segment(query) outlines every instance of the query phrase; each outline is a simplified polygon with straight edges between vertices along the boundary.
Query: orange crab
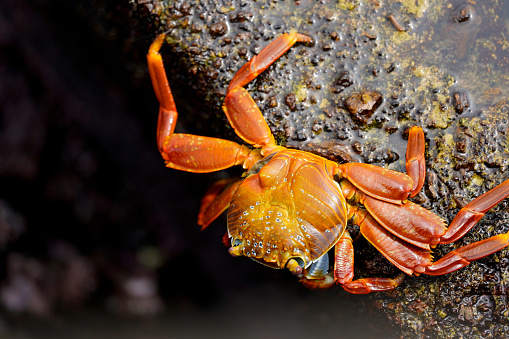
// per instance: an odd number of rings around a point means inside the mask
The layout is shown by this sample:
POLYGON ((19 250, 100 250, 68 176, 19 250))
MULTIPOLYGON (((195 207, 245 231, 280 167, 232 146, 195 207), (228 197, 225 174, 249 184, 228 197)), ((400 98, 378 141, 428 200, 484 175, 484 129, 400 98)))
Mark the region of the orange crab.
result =
POLYGON ((443 275, 464 267, 473 261, 491 254, 509 245, 509 233, 502 234, 464 246, 452 251, 436 262, 432 262, 430 250, 438 244, 452 243, 464 235, 493 207, 509 195, 509 179, 463 207, 447 228, 443 219, 406 199, 416 195, 422 187, 425 179, 424 134, 420 127, 412 127, 409 132, 406 160, 406 174, 367 164, 357 163, 339 164, 307 152, 285 148, 276 144, 268 126, 255 102, 243 87, 274 62, 297 42, 312 42, 312 38, 296 32, 279 36, 242 67, 234 76, 228 87, 223 109, 235 132, 253 148, 227 140, 186 134, 173 133, 178 116, 159 51, 166 35, 160 35, 150 47, 147 58, 153 86, 160 105, 157 132, 157 145, 168 167, 185 171, 200 173, 217 171, 236 165, 242 165, 246 172, 244 179, 218 181, 206 194, 202 201, 197 223, 204 228, 228 208, 228 235, 231 240, 230 254, 234 256, 246 256, 273 268, 289 269, 308 288, 327 288, 339 283, 350 293, 366 293, 393 289, 401 283, 403 275, 393 278, 366 278, 353 280, 353 249, 352 240, 346 227, 348 221, 359 226, 361 234, 392 263, 408 275, 416 274, 443 275), (334 247, 333 273, 328 273, 329 267, 328 252, 334 247))

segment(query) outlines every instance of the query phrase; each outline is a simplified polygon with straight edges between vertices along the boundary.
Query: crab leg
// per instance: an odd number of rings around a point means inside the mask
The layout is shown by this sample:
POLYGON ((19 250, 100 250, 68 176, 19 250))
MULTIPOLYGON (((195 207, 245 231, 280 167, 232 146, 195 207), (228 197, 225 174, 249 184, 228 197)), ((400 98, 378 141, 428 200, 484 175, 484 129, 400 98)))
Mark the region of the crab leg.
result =
MULTIPOLYGON (((413 182, 411 178, 406 174, 394 171, 369 164, 357 163, 345 163, 337 166, 332 175, 337 175, 346 179, 358 189, 368 195, 381 200, 395 204, 401 204, 403 200, 407 199, 412 188, 413 182)), ((348 195, 346 195, 350 199, 348 195)))
POLYGON ((420 206, 408 201, 406 201, 401 204, 393 204, 373 198, 356 188, 347 180, 341 180, 340 185, 343 194, 350 200, 362 204, 376 221, 387 230, 399 238, 407 242, 424 249, 430 250, 430 246, 436 246, 441 240, 442 235, 445 233, 446 229, 445 221, 433 213, 420 206))
POLYGON ((416 274, 441 275, 453 272, 467 265, 471 262, 501 250, 509 245, 509 233, 502 234, 464 246, 449 253, 436 262, 432 263, 428 245, 434 246, 440 243, 447 243, 443 240, 449 229, 453 231, 453 241, 458 239, 482 218, 487 211, 509 195, 509 179, 465 206, 453 221, 447 232, 443 220, 425 209, 408 201, 400 205, 390 204, 370 197, 354 187, 350 182, 342 180, 340 186, 347 198, 363 204, 368 212, 359 210, 358 207, 350 207, 354 222, 360 226, 361 234, 390 261, 405 273, 410 274, 416 274))
MULTIPOLYGON (((409 262, 424 269, 422 265, 429 264, 431 259, 428 251, 416 247, 406 243, 394 237, 376 222, 369 213, 353 208, 349 211, 353 214, 353 222, 360 226, 361 233, 372 244, 388 259, 399 268, 410 275, 414 270, 409 269, 401 264, 409 262)), ((365 278, 353 280, 353 246, 339 242, 336 245, 336 262, 340 261, 339 265, 335 265, 335 276, 336 282, 340 283, 344 289, 350 293, 359 294, 365 294, 377 291, 385 291, 393 289, 399 285, 404 280, 404 275, 402 274, 395 278, 365 278)))
POLYGON ((426 268, 424 273, 428 275, 441 275, 450 273, 468 265, 471 262, 479 259, 501 250, 509 245, 509 233, 505 233, 494 236, 487 239, 472 243, 459 248, 450 252, 443 257, 426 268))
POLYGON ((394 278, 366 278, 358 279, 348 283, 341 285, 348 292, 354 294, 367 294, 373 292, 388 291, 393 289, 400 285, 403 281, 405 275, 401 274, 394 278))
POLYGON ((305 35, 297 33, 285 33, 277 38, 268 45, 256 56, 255 56, 241 68, 237 72, 232 79, 228 88, 228 92, 235 88, 244 86, 254 79, 287 51, 297 42, 302 42, 311 43, 313 39, 305 35))
POLYGON ((244 165, 250 157, 257 156, 247 147, 228 140, 219 139, 186 134, 173 134, 167 137, 167 139, 163 145, 162 157, 166 160, 167 167, 184 171, 199 173, 213 172, 227 168, 236 165, 244 165))
POLYGON ((424 155, 425 149, 424 131, 419 127, 415 126, 410 128, 409 132, 406 156, 406 171, 413 181, 413 185, 410 194, 410 198, 416 195, 423 187, 426 174, 426 168, 424 155))
POLYGON ((160 104, 157 132, 157 142, 159 150, 165 160, 168 167, 180 170, 199 173, 216 171, 236 165, 243 165, 248 167, 260 158, 258 152, 253 153, 247 147, 228 140, 185 134, 174 134, 178 114, 164 68, 162 58, 159 52, 166 35, 162 34, 151 44, 147 57, 149 70, 155 93, 160 104))
MULTIPOLYGON (((446 232, 441 238, 440 243, 451 243, 460 238, 474 226, 484 215, 489 210, 509 195, 509 180, 507 180, 469 203, 464 207, 460 211, 454 218, 446 232)), ((496 252, 508 246, 509 246, 509 233, 494 236, 487 239, 472 243, 450 252, 434 263, 426 268, 425 274, 432 275, 441 275, 453 272, 461 268, 466 266, 471 262, 496 252)))
MULTIPOLYGON (((394 279, 388 278, 365 278, 353 280, 353 251, 352 240, 347 230, 336 245, 335 252, 335 258, 334 277, 337 283, 341 284, 344 289, 350 293, 357 294, 365 294, 377 291, 385 291, 393 289, 399 285, 403 281, 404 275, 400 275, 394 279)), ((370 223, 376 223, 366 211, 361 211, 353 209, 349 212, 353 213, 353 219, 355 223, 360 225, 362 234, 363 231, 369 233, 365 229, 365 224, 370 223)))
MULTIPOLYGON (((352 281, 354 272, 353 273, 354 251, 351 237, 347 229, 345 231, 338 241, 335 246, 334 273, 333 279, 329 274, 325 275, 323 279, 307 279, 304 275, 300 280, 303 285, 310 289, 315 289, 319 288, 322 289, 329 288, 334 285, 334 282, 341 284, 349 283, 352 281)), ((295 261, 294 265, 300 267, 295 261)))
POLYGON ((415 272, 418 274, 423 272, 427 266, 431 265, 431 255, 428 249, 420 248, 394 236, 377 222, 367 211, 358 209, 352 207, 354 215, 353 220, 355 224, 359 225, 361 234, 381 253, 398 268, 407 274, 411 275, 415 272))
POLYGON ((201 201, 201 205, 198 217, 198 225, 202 226, 202 230, 204 229, 213 221, 227 209, 232 200, 233 196, 241 181, 236 178, 231 178, 229 179, 223 179, 218 181, 208 189, 201 201))
POLYGON ((346 230, 336 244, 335 247, 334 272, 334 280, 338 283, 343 285, 352 281, 354 273, 353 271, 354 263, 354 250, 351 236, 347 230, 346 230))
POLYGON ((333 174, 347 179, 357 188, 366 194, 374 198, 384 201, 396 204, 400 204, 408 198, 416 195, 423 186, 425 178, 425 164, 424 155, 425 145, 424 134, 421 128, 415 126, 410 129, 409 134, 406 156, 406 167, 408 175, 369 164, 355 163, 350 163, 339 165, 334 169, 333 174))
POLYGON ((257 147, 261 147, 263 156, 267 155, 281 148, 275 144, 274 138, 261 112, 254 101, 246 90, 242 87, 255 78, 281 56, 297 42, 311 42, 313 38, 297 33, 292 33, 282 35, 268 45, 256 56, 255 56, 238 71, 234 76, 228 88, 224 104, 223 109, 231 125, 239 136, 245 141, 257 147))
POLYGON ((485 213, 507 197, 509 194, 509 179, 475 199, 462 208, 450 224, 445 234, 441 238, 440 244, 441 243, 445 244, 454 242, 460 238, 466 233, 483 217, 485 213))
POLYGON ((163 144, 167 136, 171 135, 174 131, 178 115, 175 104, 165 71, 163 62, 159 51, 164 41, 165 34, 161 34, 154 40, 149 49, 147 56, 148 66, 151 79, 156 96, 160 104, 157 131, 157 141, 160 152, 163 153, 163 144))

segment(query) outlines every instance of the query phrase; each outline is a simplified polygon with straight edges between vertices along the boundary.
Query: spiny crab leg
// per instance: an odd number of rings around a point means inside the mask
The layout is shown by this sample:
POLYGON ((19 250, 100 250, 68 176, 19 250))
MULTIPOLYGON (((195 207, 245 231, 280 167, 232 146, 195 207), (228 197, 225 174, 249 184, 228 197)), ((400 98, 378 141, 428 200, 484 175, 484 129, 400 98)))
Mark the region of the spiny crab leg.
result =
POLYGON ((459 248, 448 253, 443 257, 426 268, 424 273, 428 275, 444 275, 455 271, 466 266, 472 262, 496 252, 508 246, 509 244, 509 233, 500 234, 459 248))
POLYGON ((178 114, 165 71, 163 62, 159 51, 166 35, 161 34, 150 46, 147 58, 149 70, 155 93, 160 104, 157 132, 157 142, 159 150, 166 162, 167 167, 185 171, 199 173, 216 171, 236 165, 242 165, 247 169, 260 159, 259 151, 252 151, 247 147, 228 140, 185 134, 174 134, 178 114))
POLYGON ((461 209, 450 224, 446 232, 442 237, 440 243, 445 244, 454 242, 460 238, 465 234, 483 217, 485 213, 506 198, 509 194, 509 179, 470 202, 461 209))
MULTIPOLYGON (((450 252, 443 257, 426 268, 425 274, 432 275, 441 275, 450 273, 468 265, 471 262, 489 255, 509 246, 509 232, 466 245, 450 252)), ((454 219, 444 235, 441 239, 440 243, 451 243, 460 238, 474 226, 484 215, 489 210, 508 196, 509 196, 509 179, 477 198, 461 209, 454 219)))
POLYGON ((262 148, 261 155, 265 156, 283 148, 275 144, 274 138, 261 112, 252 98, 246 90, 242 87, 255 78, 289 49, 297 42, 312 42, 313 38, 297 33, 287 33, 279 37, 273 41, 241 68, 234 76, 229 86, 223 107, 223 109, 231 125, 239 136, 245 141, 252 145, 262 148))

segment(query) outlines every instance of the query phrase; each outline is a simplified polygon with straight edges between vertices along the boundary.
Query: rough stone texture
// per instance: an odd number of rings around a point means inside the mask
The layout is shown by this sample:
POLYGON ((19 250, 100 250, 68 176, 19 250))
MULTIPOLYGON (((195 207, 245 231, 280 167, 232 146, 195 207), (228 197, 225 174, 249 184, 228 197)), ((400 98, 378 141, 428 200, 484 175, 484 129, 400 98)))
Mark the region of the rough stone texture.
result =
MULTIPOLYGON (((509 63, 506 19, 509 11, 507 4, 496 1, 396 1, 387 3, 378 1, 199 1, 184 0, 167 2, 137 1, 138 8, 148 8, 161 31, 168 31, 168 47, 164 51, 173 87, 192 88, 206 108, 202 113, 183 118, 183 126, 194 133, 236 138, 226 124, 220 108, 229 81, 237 69, 277 36, 290 30, 311 35, 315 41, 314 46, 297 45, 246 87, 261 109, 279 143, 292 147, 307 150, 338 161, 355 161, 372 163, 400 171, 404 171, 405 131, 411 125, 421 125, 426 132, 428 173, 425 188, 414 200, 449 221, 463 205, 508 178, 508 119, 509 63), (367 115, 354 111, 350 98, 362 98, 363 91, 378 93, 382 98, 367 115)), ((390 293, 373 295, 373 300, 400 329, 401 337, 499 337, 506 333, 509 322, 507 306, 507 250, 503 250, 456 273, 441 277, 407 278, 402 286, 390 293)), ((475 229, 455 244, 438 247, 434 253, 435 259, 459 246, 509 230, 507 202, 502 202, 475 229)), ((398 273, 359 239, 356 256, 358 275, 394 275, 398 273)))

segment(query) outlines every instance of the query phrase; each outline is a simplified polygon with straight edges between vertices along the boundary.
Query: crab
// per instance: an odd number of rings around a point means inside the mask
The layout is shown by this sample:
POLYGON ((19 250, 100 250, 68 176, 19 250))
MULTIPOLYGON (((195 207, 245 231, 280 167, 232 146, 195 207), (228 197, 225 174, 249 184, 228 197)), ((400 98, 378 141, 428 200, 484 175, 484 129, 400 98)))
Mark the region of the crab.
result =
POLYGON ((147 59, 154 90, 160 105, 157 130, 157 146, 168 168, 197 173, 219 171, 239 164, 246 170, 242 179, 228 179, 217 182, 208 190, 202 200, 197 223, 205 228, 227 209, 228 236, 231 243, 229 253, 233 256, 245 256, 272 268, 288 269, 308 288, 327 288, 339 284, 348 292, 360 294, 395 289, 403 280, 403 273, 394 278, 368 277, 354 280, 354 251, 352 238, 347 228, 347 222, 359 226, 360 233, 395 266, 408 275, 443 275, 456 271, 472 262, 509 246, 509 233, 501 234, 457 248, 436 261, 432 261, 431 251, 439 244, 453 243, 462 237, 492 208, 509 195, 509 179, 464 206, 448 226, 444 220, 430 211, 408 200, 416 195, 423 186, 425 178, 425 139, 423 130, 416 126, 409 128, 406 156, 406 174, 369 164, 359 163, 339 164, 309 152, 286 148, 277 144, 260 110, 244 86, 254 79, 298 42, 312 44, 313 38, 299 33, 285 33, 274 40, 236 72, 228 87, 223 107, 224 112, 237 135, 252 147, 222 139, 186 134, 174 133, 177 117, 177 111, 159 51, 165 39, 165 33, 158 36, 149 48, 147 59), (329 263, 328 251, 333 251, 334 265, 329 263))

